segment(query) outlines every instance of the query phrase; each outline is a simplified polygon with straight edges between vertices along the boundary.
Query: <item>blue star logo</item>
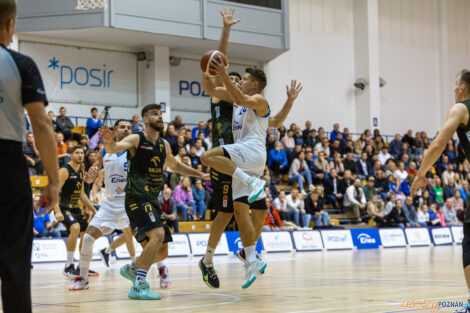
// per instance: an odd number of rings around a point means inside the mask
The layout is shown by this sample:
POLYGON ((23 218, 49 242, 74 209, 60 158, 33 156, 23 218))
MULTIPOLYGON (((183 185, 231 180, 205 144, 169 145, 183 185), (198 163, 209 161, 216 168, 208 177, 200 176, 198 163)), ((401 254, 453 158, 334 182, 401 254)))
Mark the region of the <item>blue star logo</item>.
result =
POLYGON ((48 68, 52 68, 54 70, 59 67, 59 60, 58 60, 54 57, 51 59, 49 59, 50 64, 49 64, 48 68))

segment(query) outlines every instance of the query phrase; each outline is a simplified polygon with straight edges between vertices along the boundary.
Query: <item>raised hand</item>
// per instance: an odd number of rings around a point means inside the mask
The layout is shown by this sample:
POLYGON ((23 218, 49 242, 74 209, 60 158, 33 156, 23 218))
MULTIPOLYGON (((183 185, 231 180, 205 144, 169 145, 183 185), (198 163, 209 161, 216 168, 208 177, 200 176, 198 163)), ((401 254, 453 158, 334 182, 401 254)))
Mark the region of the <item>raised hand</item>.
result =
POLYGON ((221 76, 225 74, 226 75, 228 76, 227 71, 227 69, 224 63, 220 61, 219 60, 219 59, 215 57, 211 59, 210 69, 211 69, 218 73, 217 74, 221 76))
POLYGON ((295 101, 298 96, 300 92, 303 88, 300 82, 298 85, 296 80, 292 80, 290 86, 286 85, 286 89, 288 100, 293 101, 291 102, 295 101))
POLYGON ((105 125, 99 129, 99 136, 105 140, 105 142, 110 142, 114 140, 115 135, 117 131, 117 128, 115 128, 112 132, 107 125, 105 125))
POLYGON ((222 14, 224 27, 230 27, 240 22, 240 19, 237 20, 233 19, 234 11, 234 9, 229 9, 227 12, 227 9, 224 9, 224 11, 220 11, 221 16, 222 14))
POLYGON ((427 183, 426 181, 426 177, 424 177, 416 176, 414 181, 411 187, 411 195, 414 196, 417 194, 418 190, 424 190, 424 187, 425 189, 427 183))

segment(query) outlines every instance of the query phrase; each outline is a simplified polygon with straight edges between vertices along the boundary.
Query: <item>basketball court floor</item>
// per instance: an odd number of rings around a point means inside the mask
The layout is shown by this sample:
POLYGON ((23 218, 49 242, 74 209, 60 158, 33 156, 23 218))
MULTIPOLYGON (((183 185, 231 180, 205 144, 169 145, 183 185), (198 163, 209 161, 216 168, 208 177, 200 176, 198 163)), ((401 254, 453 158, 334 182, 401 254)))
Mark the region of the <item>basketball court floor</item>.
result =
POLYGON ((268 266, 266 273, 247 290, 241 289, 244 272, 243 266, 236 257, 218 256, 215 260, 221 283, 221 289, 210 289, 203 283, 197 264, 200 258, 169 258, 168 263, 173 285, 167 290, 160 290, 156 270, 153 266, 148 277, 153 289, 162 295, 162 301, 133 301, 126 297, 132 283, 119 276, 119 268, 125 261, 119 261, 108 270, 99 262, 94 262, 91 267, 100 272, 100 277, 90 279, 90 291, 71 292, 67 290, 70 281, 60 274, 64 264, 35 264, 32 275, 33 312, 58 312, 111 313, 130 312, 238 312, 410 312, 414 311, 437 312, 452 312, 456 308, 426 309, 416 303, 406 306, 407 301, 422 300, 461 302, 467 299, 461 264, 461 246, 441 246, 437 247, 407 248, 370 250, 314 252, 269 254, 265 256, 268 266))

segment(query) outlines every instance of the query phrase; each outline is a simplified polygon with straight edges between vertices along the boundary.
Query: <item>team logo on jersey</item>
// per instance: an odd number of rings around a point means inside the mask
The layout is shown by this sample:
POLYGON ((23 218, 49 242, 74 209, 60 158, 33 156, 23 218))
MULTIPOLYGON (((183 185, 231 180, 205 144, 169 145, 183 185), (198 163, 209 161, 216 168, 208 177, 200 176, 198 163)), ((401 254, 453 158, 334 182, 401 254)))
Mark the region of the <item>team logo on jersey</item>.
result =
POLYGON ((120 194, 124 192, 120 187, 116 190, 117 195, 118 194, 120 194))
POLYGON ((113 183, 125 183, 127 182, 127 178, 122 176, 123 175, 114 174, 109 177, 111 182, 111 183, 115 184, 113 183))
POLYGON ((158 156, 154 156, 150 161, 151 162, 153 162, 156 168, 157 166, 158 168, 158 165, 161 161, 159 157, 158 156))
POLYGON ((153 147, 152 147, 141 145, 140 148, 142 149, 149 150, 153 150, 153 147))
POLYGON ((243 114, 244 113, 248 110, 246 109, 248 108, 244 107, 239 111, 238 116, 242 116, 243 114))
POLYGON ((220 116, 220 107, 218 106, 216 107, 215 108, 216 118, 219 118, 220 116))
POLYGON ((163 150, 163 144, 158 145, 160 146, 160 152, 164 151, 163 150))
POLYGON ((232 127, 232 129, 233 131, 240 130, 243 128, 243 124, 238 123, 240 122, 234 121, 232 127))

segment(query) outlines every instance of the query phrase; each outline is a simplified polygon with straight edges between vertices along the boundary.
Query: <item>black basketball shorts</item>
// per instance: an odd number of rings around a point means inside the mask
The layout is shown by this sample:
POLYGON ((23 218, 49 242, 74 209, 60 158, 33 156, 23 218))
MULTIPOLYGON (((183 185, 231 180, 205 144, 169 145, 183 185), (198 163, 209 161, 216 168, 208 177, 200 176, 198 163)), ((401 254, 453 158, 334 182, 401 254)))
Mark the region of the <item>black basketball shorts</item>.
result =
POLYGON ((62 222, 62 224, 66 227, 68 236, 70 233, 70 227, 74 224, 78 223, 80 226, 80 232, 84 232, 88 226, 88 221, 86 216, 82 214, 82 211, 78 208, 69 208, 64 206, 60 206, 60 210, 64 218, 62 222))

